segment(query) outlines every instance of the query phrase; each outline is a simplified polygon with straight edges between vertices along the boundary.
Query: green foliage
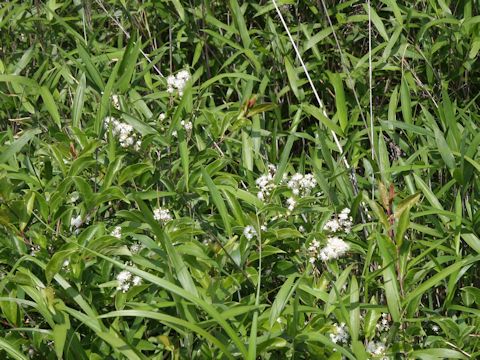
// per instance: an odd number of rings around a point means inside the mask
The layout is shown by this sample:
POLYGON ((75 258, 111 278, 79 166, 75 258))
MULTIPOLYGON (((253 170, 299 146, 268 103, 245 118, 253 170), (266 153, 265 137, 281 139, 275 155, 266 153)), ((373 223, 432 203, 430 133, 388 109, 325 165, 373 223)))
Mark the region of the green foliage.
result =
POLYGON ((382 1, 320 1, 183 0, 159 1, 66 0, 30 1, 9 0, 0 4, 0 357, 16 359, 342 359, 470 359, 479 358, 480 254, 479 179, 479 94, 480 4, 478 0, 382 1), (302 61, 298 57, 281 19, 285 21, 302 61))

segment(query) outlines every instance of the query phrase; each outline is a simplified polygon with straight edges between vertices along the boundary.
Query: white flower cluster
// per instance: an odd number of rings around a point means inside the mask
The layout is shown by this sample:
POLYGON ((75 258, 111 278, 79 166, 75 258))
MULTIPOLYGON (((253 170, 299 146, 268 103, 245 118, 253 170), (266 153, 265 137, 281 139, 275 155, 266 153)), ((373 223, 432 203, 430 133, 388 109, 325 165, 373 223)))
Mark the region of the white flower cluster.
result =
POLYGON ((119 96, 114 94, 114 95, 111 96, 112 104, 115 109, 119 110, 121 109, 120 104, 119 96))
POLYGON ((122 270, 117 276, 116 279, 119 283, 118 287, 117 285, 117 290, 121 291, 124 293, 128 291, 131 286, 136 286, 141 284, 142 279, 138 276, 133 276, 132 273, 126 270, 122 270))
POLYGON ((435 324, 431 326, 432 331, 436 333, 438 333, 440 331, 440 327, 437 325, 435 324))
POLYGON ((295 196, 299 196, 301 197, 308 196, 311 192, 313 188, 317 185, 317 182, 313 175, 314 174, 307 174, 303 175, 299 173, 295 173, 290 179, 287 183, 288 188, 290 188, 295 196))
POLYGON ((309 255, 310 255, 309 260, 309 262, 313 264, 317 260, 319 252, 320 247, 320 243, 318 240, 314 239, 311 243, 308 249, 309 255))
POLYGON ((119 142, 122 147, 125 148, 133 146, 136 151, 140 150, 141 145, 141 141, 131 125, 122 122, 112 117, 106 117, 104 121, 105 127, 112 126, 112 132, 114 136, 118 136, 119 142))
POLYGON ((71 224, 70 222, 71 227, 74 227, 78 229, 83 223, 82 219, 80 215, 76 216, 78 217, 72 217, 71 220, 71 224))
POLYGON ((116 226, 112 231, 110 234, 112 236, 118 238, 116 239, 120 239, 122 234, 122 230, 120 226, 116 226))
POLYGON ((41 248, 40 246, 36 244, 32 244, 30 248, 30 255, 32 256, 36 256, 37 253, 40 252, 41 248))
POLYGON ((256 181, 256 185, 259 189, 257 196, 260 200, 264 201, 270 196, 271 192, 275 189, 274 178, 276 173, 276 169, 275 165, 269 164, 268 167, 268 174, 260 176, 256 181))
POLYGON ((143 245, 141 243, 137 242, 136 242, 129 247, 129 251, 133 254, 137 254, 143 249, 143 245))
POLYGON ((349 216, 350 212, 350 208, 344 208, 338 216, 334 217, 325 223, 323 230, 328 231, 333 233, 341 231, 346 233, 350 233, 353 225, 353 217, 349 216))
POLYGON ((388 360, 388 357, 384 356, 386 351, 386 346, 383 342, 377 341, 379 342, 373 341, 369 341, 366 348, 367 352, 371 354, 371 355, 375 357, 375 359, 388 360))
POLYGON ((287 207, 289 211, 293 211, 297 203, 295 199, 292 197, 288 197, 286 201, 287 207))
POLYGON ((188 121, 186 121, 182 120, 181 122, 181 126, 184 127, 184 128, 186 132, 190 132, 193 128, 193 126, 192 122, 188 121))
POLYGON ((390 326, 388 318, 388 314, 384 313, 382 313, 380 320, 376 325, 376 329, 380 332, 386 332, 390 330, 390 326))
POLYGON ((326 246, 320 250, 319 257, 324 261, 328 261, 332 259, 336 259, 342 256, 350 249, 350 245, 339 238, 335 236, 328 238, 326 246))
POLYGON ((344 323, 340 323, 342 324, 334 324, 334 328, 332 333, 329 335, 332 342, 336 344, 338 343, 343 344, 347 344, 349 339, 349 335, 346 328, 346 324, 344 323))
POLYGON ((171 220, 172 220, 172 217, 169 210, 161 207, 154 209, 153 213, 154 217, 154 219, 160 222, 160 223, 165 224, 171 220))
POLYGON ((244 228, 243 232, 244 236, 249 240, 250 240, 254 237, 257 236, 257 232, 253 226, 249 225, 248 225, 244 228))
POLYGON ((185 87, 187 82, 190 78, 190 73, 186 70, 180 70, 182 71, 178 72, 176 76, 172 75, 168 76, 167 79, 167 92, 171 94, 176 90, 178 91, 179 96, 183 96, 183 91, 185 87))

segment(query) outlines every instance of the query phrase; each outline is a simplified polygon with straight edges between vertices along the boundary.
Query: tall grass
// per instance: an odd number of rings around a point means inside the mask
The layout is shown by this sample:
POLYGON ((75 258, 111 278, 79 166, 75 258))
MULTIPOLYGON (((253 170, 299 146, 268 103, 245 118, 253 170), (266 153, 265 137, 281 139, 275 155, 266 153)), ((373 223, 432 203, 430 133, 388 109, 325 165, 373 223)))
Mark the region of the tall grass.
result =
POLYGON ((311 359, 476 359, 479 355, 479 270, 478 161, 480 13, 478 0, 398 1, 239 1, 176 0, 162 1, 51 0, 47 1, 4 1, 0 6, 0 349, 3 358, 33 359, 311 359))

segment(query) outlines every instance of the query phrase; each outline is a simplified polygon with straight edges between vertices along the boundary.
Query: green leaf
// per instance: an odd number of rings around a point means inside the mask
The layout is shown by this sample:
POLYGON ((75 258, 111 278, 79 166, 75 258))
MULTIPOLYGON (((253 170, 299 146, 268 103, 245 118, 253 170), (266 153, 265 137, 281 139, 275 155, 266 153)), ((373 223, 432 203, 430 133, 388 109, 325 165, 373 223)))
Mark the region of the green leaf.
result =
POLYGON ((431 348, 427 349, 417 350, 410 353, 410 356, 415 359, 428 360, 456 359, 470 359, 458 351, 446 348, 431 348))
POLYGON ((394 215, 396 218, 400 218, 402 215, 404 211, 409 210, 415 205, 417 204, 421 196, 422 195, 418 192, 414 194, 409 196, 401 201, 395 208, 394 215))
MULTIPOLYGON (((370 6, 370 10, 371 18, 372 22, 376 28, 378 32, 383 38, 385 41, 389 41, 389 37, 387 33, 384 25, 381 19, 373 7, 370 6)), ((367 4, 363 4, 365 11, 367 12, 369 11, 368 6, 367 4)))
POLYGON ((437 286, 443 279, 447 277, 451 274, 461 269, 462 267, 467 266, 472 263, 480 260, 480 256, 466 258, 447 267, 442 269, 440 272, 432 276, 418 286, 413 289, 405 298, 403 302, 407 304, 413 300, 417 297, 420 296, 433 286, 437 286))
POLYGON ((179 16, 182 21, 185 21, 185 11, 180 1, 181 0, 170 0, 173 4, 179 16))
POLYGON ((350 310, 350 332, 352 341, 357 341, 359 336, 360 328, 360 309, 358 305, 360 293, 359 295, 359 289, 357 280, 355 276, 352 276, 350 283, 350 303, 352 308, 350 310))
POLYGON ((103 91, 105 87, 102 77, 97 69, 93 63, 91 57, 83 46, 79 41, 77 44, 77 51, 84 64, 86 72, 89 76, 89 79, 96 85, 99 92, 103 91))
POLYGON ((434 130, 435 135, 435 139, 438 149, 439 152, 441 156, 448 168, 452 170, 456 168, 455 158, 454 157, 451 150, 448 145, 442 133, 436 126, 434 130))
POLYGON ((410 91, 407 80, 406 80, 405 76, 403 76, 401 82, 400 90, 401 106, 402 113, 404 121, 408 124, 412 124, 412 115, 411 102, 410 91))
POLYGON ((131 181, 147 172, 148 172, 152 173, 154 169, 152 165, 147 163, 137 163, 139 164, 134 164, 127 166, 121 170, 118 176, 118 185, 122 185, 129 181, 131 181))
POLYGON ((291 89, 297 99, 299 99, 299 92, 298 87, 299 89, 298 82, 298 75, 288 57, 285 57, 284 61, 285 63, 285 67, 287 74, 287 75, 291 89))
POLYGON ((294 282, 298 276, 297 274, 291 274, 287 279, 282 286, 277 294, 273 303, 271 309, 269 320, 270 327, 273 327, 273 325, 281 314, 285 307, 287 303, 295 291, 300 281, 294 282))
POLYGON ((393 320, 396 322, 400 322, 401 306, 401 299, 397 277, 394 264, 395 258, 395 250, 390 239, 383 235, 377 233, 376 235, 381 257, 382 257, 384 270, 382 271, 384 281, 383 281, 388 308, 393 320))
POLYGON ((107 115, 110 111, 111 107, 111 101, 112 94, 117 77, 118 71, 121 63, 117 61, 113 69, 106 86, 104 88, 100 102, 100 105, 98 109, 95 121, 95 127, 94 129, 96 134, 100 135, 102 133, 104 125, 104 120, 107 115))
POLYGON ((203 167, 201 171, 203 178, 212 198, 213 201, 219 212, 225 227, 228 236, 231 237, 232 233, 231 227, 228 214, 227 209, 219 191, 207 172, 203 167))
POLYGON ((336 73, 329 73, 329 78, 334 88, 335 94, 335 102, 337 111, 337 115, 339 120, 340 126, 343 132, 347 129, 348 125, 348 114, 347 105, 345 97, 343 82, 340 74, 336 73))
POLYGON ((179 149, 181 162, 182 166, 183 174, 185 181, 185 188, 188 193, 189 191, 189 183, 190 165, 190 161, 189 150, 187 142, 187 136, 186 132, 182 129, 178 130, 179 149))
POLYGON ((343 135, 343 131, 342 130, 339 126, 334 123, 324 115, 322 110, 317 107, 314 106, 309 104, 303 104, 303 108, 305 112, 314 117, 327 127, 329 129, 338 135, 343 135))
POLYGON ((81 121, 82 112, 84 104, 84 98, 86 87, 86 77, 83 72, 80 78, 80 81, 76 89, 75 95, 72 108, 72 123, 73 127, 81 128, 81 121))
POLYGON ((54 99, 47 87, 44 86, 40 87, 39 92, 47 109, 47 110, 50 114, 54 122, 58 127, 60 129, 62 128, 60 116, 54 99))
POLYGON ((194 296, 198 296, 198 291, 186 265, 181 256, 173 245, 168 235, 154 218, 152 213, 145 203, 139 199, 135 199, 145 220, 163 246, 167 254, 173 268, 176 273, 178 280, 185 290, 194 296))
POLYGON ((192 331, 208 340, 214 344, 230 359, 235 359, 226 346, 215 336, 206 331, 200 326, 180 318, 152 311, 140 310, 132 309, 134 310, 128 310, 114 311, 100 316, 100 318, 123 317, 135 317, 141 319, 147 318, 159 321, 161 323, 171 327, 181 327, 192 331))
POLYGON ((115 86, 120 93, 124 93, 129 89, 131 80, 134 73, 137 62, 138 57, 140 53, 141 47, 141 39, 131 35, 123 55, 122 60, 119 66, 119 72, 120 76, 115 86))
POLYGON ((61 315, 62 319, 62 323, 56 323, 52 330, 53 337, 54 341, 55 352, 57 356, 57 359, 63 359, 63 353, 66 340, 68 331, 70 328, 70 323, 69 318, 67 314, 62 312, 61 315))
POLYGON ((24 131, 21 137, 17 139, 12 143, 2 150, 0 154, 0 164, 1 164, 7 161, 16 154, 33 138, 38 134, 42 132, 40 129, 30 129, 25 131, 24 131))
POLYGON ((229 0, 229 2, 235 25, 240 34, 244 48, 249 48, 250 43, 251 41, 250 37, 245 21, 243 14, 237 0, 229 0))
POLYGON ((28 360, 28 358, 21 353, 21 352, 17 350, 15 346, 14 346, 9 342, 5 339, 0 338, 0 348, 6 351, 13 359, 20 360, 28 360))
MULTIPOLYGON (((227 334, 236 346, 245 359, 247 356, 247 350, 244 344, 237 335, 237 333, 233 329, 215 308, 212 304, 209 304, 200 298, 197 293, 193 293, 188 290, 183 289, 164 279, 137 268, 125 265, 118 261, 91 250, 88 250, 97 256, 102 258, 107 261, 122 269, 125 269, 129 271, 133 274, 139 276, 146 281, 150 282, 170 292, 178 295, 185 299, 190 301, 197 306, 202 309, 214 319, 218 325, 224 329, 227 334)), ((143 205, 140 209, 148 211, 143 205)))
POLYGON ((45 276, 49 284, 54 277, 58 272, 59 272, 63 265, 65 260, 71 255, 78 251, 77 247, 73 244, 68 244, 66 249, 55 252, 45 268, 45 276))
POLYGON ((466 233, 468 234, 461 234, 461 238, 474 250, 479 254, 480 254, 480 240, 475 234, 471 233, 466 233))

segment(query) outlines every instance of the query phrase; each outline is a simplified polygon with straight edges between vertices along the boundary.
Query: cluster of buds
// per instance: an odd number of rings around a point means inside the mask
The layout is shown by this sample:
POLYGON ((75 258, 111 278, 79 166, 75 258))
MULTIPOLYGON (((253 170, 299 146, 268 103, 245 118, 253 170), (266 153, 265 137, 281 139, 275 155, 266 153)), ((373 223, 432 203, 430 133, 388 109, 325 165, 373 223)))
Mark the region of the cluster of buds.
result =
POLYGON ((350 233, 353 225, 353 219, 350 215, 350 209, 346 208, 341 211, 341 213, 337 216, 333 216, 330 220, 326 222, 323 228, 326 231, 334 233, 339 232, 350 233))
POLYGON ((182 70, 178 72, 176 76, 175 75, 171 75, 167 77, 167 92, 171 94, 172 94, 176 91, 178 91, 179 96, 183 96, 183 91, 187 83, 190 78, 190 73, 186 70, 182 70))
POLYGON ((159 207, 159 208, 154 209, 153 213, 154 217, 155 220, 159 221, 163 225, 172 220, 172 217, 170 213, 169 209, 167 209, 159 207))
POLYGON ((104 121, 105 127, 111 126, 112 132, 113 135, 118 137, 120 145, 124 148, 129 148, 127 147, 133 146, 136 151, 140 150, 141 145, 141 141, 139 137, 135 132, 132 126, 128 124, 122 122, 112 117, 106 117, 104 121))

